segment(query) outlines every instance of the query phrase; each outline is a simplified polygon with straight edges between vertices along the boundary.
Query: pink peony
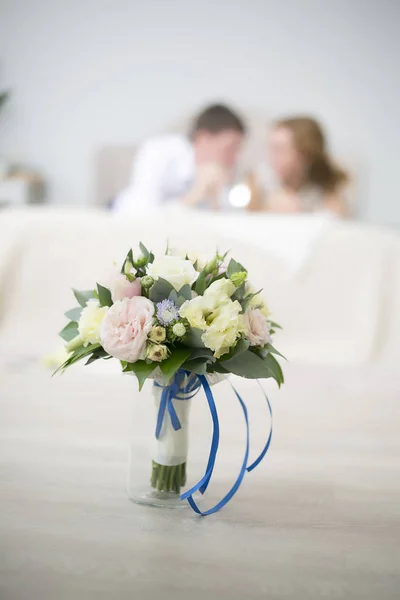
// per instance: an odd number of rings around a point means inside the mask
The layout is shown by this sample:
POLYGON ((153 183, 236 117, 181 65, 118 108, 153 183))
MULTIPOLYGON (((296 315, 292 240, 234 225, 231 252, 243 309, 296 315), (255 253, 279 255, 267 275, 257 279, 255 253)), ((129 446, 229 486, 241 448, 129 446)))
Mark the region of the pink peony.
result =
POLYGON ((154 319, 154 305, 149 299, 139 296, 131 298, 125 297, 122 301, 118 301, 113 304, 108 311, 102 322, 101 329, 101 343, 105 351, 117 359, 129 362, 136 362, 141 356, 144 351, 148 334, 152 327, 154 319))
POLYGON ((244 313, 245 334, 251 346, 263 346, 270 342, 270 327, 266 318, 259 309, 249 309, 244 313))
POLYGON ((141 284, 138 278, 131 282, 127 279, 125 275, 121 273, 117 273, 113 279, 110 285, 110 289, 112 297, 113 302, 119 301, 125 298, 131 298, 141 295, 141 284))

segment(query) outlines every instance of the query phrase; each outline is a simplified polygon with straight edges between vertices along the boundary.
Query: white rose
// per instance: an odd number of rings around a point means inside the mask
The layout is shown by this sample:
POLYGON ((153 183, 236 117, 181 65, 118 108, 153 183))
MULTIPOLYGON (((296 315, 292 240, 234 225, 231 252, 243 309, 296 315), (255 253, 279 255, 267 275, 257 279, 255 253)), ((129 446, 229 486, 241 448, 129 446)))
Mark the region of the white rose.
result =
POLYGON ((85 344, 89 343, 94 344, 100 342, 100 331, 103 320, 108 311, 108 307, 100 307, 98 299, 90 299, 87 303, 86 307, 83 308, 79 321, 78 330, 82 340, 85 344))
POLYGON ((148 265, 147 272, 149 275, 155 279, 162 278, 169 282, 178 291, 186 284, 192 285, 196 280, 198 276, 198 272, 194 268, 192 262, 179 257, 164 255, 148 265))

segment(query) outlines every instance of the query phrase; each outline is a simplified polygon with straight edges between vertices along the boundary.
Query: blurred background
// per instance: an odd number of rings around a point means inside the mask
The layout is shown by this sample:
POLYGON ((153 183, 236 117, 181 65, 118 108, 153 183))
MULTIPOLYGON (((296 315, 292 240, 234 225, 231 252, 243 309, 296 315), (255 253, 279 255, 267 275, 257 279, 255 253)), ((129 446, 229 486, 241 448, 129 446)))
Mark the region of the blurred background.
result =
POLYGON ((217 100, 227 102, 256 123, 258 146, 274 118, 302 113, 316 117, 324 125, 333 154, 350 169, 356 181, 356 213, 361 219, 374 223, 396 225, 400 224, 400 204, 398 200, 398 171, 400 107, 400 85, 397 66, 399 47, 398 28, 400 7, 397 0, 337 0, 334 4, 317 0, 286 1, 254 0, 248 3, 207 1, 189 3, 179 0, 143 3, 122 0, 46 1, 2 0, 0 12, 0 90, 10 90, 10 99, 0 112, 0 153, 4 161, 30 169, 46 184, 46 201, 59 204, 90 205, 103 200, 99 191, 98 154, 105 148, 132 147, 148 135, 167 131, 193 116, 204 105, 217 100))

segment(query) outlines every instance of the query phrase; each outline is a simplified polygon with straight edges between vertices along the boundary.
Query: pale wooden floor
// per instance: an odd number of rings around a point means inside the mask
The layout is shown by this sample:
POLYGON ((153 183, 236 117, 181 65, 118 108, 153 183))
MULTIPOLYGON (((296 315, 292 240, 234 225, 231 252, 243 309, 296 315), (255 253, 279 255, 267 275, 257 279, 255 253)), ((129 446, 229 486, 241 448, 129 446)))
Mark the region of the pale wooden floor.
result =
MULTIPOLYGON (((128 502, 124 490, 132 383, 126 378, 110 376, 98 377, 71 372, 51 381, 47 372, 31 367, 0 373, 0 600, 122 600, 245 599, 398 599, 400 595, 400 476, 399 396, 397 388, 381 394, 355 377, 345 380, 328 372, 315 383, 310 373, 294 370, 281 394, 272 393, 276 417, 272 452, 261 468, 246 480, 240 492, 224 511, 207 518, 198 518, 189 510, 174 512, 136 506, 128 502)), ((216 500, 224 482, 215 481, 206 502, 216 500)))

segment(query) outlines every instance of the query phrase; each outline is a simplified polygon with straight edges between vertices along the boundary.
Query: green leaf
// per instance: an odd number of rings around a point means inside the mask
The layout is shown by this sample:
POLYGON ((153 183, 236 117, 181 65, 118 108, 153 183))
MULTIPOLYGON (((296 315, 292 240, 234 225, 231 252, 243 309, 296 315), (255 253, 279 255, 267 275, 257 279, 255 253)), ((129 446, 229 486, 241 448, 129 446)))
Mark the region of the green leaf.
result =
POLYGON ((185 301, 186 300, 191 300, 192 296, 192 292, 191 288, 189 284, 185 284, 179 291, 178 293, 178 297, 183 297, 185 301))
POLYGON ((71 309, 64 313, 67 318, 72 321, 79 321, 81 315, 82 309, 82 307, 78 307, 71 309))
POLYGON ((99 302, 101 307, 109 307, 113 305, 111 293, 109 289, 97 283, 98 296, 99 302))
POLYGON ((94 298, 94 292, 93 290, 81 291, 73 289, 73 292, 75 297, 80 305, 80 306, 85 307, 87 303, 88 300, 94 298))
POLYGON ((220 363, 218 362, 212 364, 208 364, 207 368, 207 372, 212 373, 217 372, 215 373, 219 373, 226 374, 230 372, 220 363))
POLYGON ((142 255, 147 259, 145 260, 149 260, 150 256, 150 251, 146 248, 142 242, 140 242, 139 245, 140 251, 141 249, 142 255))
POLYGON ((272 328, 277 329, 282 329, 282 327, 278 324, 273 321, 269 321, 270 324, 272 328))
POLYGON ((180 295, 175 303, 178 308, 180 308, 186 301, 187 300, 183 297, 181 296, 180 295))
POLYGON ((234 347, 230 351, 230 352, 222 356, 219 360, 222 362, 224 362, 248 350, 249 346, 249 341, 243 338, 240 338, 234 347))
POLYGON ((133 266, 133 256, 132 249, 130 249, 127 254, 121 268, 121 273, 124 274, 125 266, 128 260, 133 266))
POLYGON ((174 288, 170 293, 168 297, 168 299, 175 303, 174 304, 178 305, 178 294, 174 288))
POLYGON ((202 330, 191 327, 188 332, 183 339, 183 345, 193 348, 206 348, 201 338, 203 334, 202 330))
POLYGON ((199 276, 196 281, 193 288, 196 292, 197 294, 202 295, 203 295, 205 290, 207 286, 207 279, 206 281, 207 274, 205 269, 204 269, 200 272, 199 276))
POLYGON ((183 362, 182 368, 192 373, 201 374, 206 374, 207 370, 208 360, 204 358, 200 358, 193 360, 189 360, 184 363, 183 362))
POLYGON ((265 349, 272 354, 275 354, 281 357, 285 360, 287 361, 287 358, 283 355, 270 344, 268 344, 263 348, 265 349))
POLYGON ((100 344, 92 344, 86 347, 83 346, 73 352, 71 356, 54 372, 52 376, 61 371, 64 371, 68 367, 74 364, 82 359, 87 356, 93 353, 96 349, 100 348, 100 344))
POLYGON ((85 366, 90 364, 95 361, 100 359, 104 359, 113 358, 102 348, 98 348, 98 349, 94 351, 85 364, 85 366))
POLYGON ((228 265, 227 272, 227 276, 229 277, 234 273, 238 272, 247 271, 243 266, 232 258, 229 263, 228 265))
POLYGON ((231 298, 232 298, 233 301, 238 300, 239 302, 243 300, 245 293, 246 288, 246 284, 244 281, 235 291, 231 298))
POLYGON ((211 362, 215 362, 216 360, 211 350, 207 348, 192 348, 189 360, 194 360, 200 358, 205 358, 207 359, 211 362))
POLYGON ((262 288, 256 292, 248 294, 248 295, 244 297, 244 298, 241 302, 242 307, 243 311, 245 311, 250 301, 256 296, 262 292, 262 288))
POLYGON ((168 298, 171 292, 174 288, 169 282, 161 278, 159 278, 152 286, 149 291, 149 299, 156 303, 168 298))
MULTIPOLYGON (((231 359, 223 362, 223 367, 232 373, 245 378, 255 379, 272 377, 277 380, 279 386, 282 380, 277 371, 273 372, 270 367, 271 363, 264 359, 260 358, 257 354, 248 349, 246 352, 239 354, 231 359)), ((272 356, 267 354, 267 358, 272 356)))
POLYGON ((60 332, 59 334, 61 338, 68 342, 75 338, 75 337, 79 335, 78 328, 78 323, 74 321, 70 321, 60 332))
POLYGON ((191 353, 190 348, 176 348, 166 360, 162 361, 159 365, 162 373, 168 383, 173 376, 179 369, 182 365, 189 357, 191 353))
POLYGON ((144 360, 140 360, 133 363, 127 363, 123 369, 123 372, 134 372, 138 380, 139 386, 139 390, 141 390, 147 378, 148 378, 158 365, 156 362, 148 363, 144 360))
POLYGON ((277 382, 279 386, 284 382, 284 378, 282 370, 278 362, 272 354, 268 354, 263 360, 263 361, 267 366, 273 377, 277 382))

